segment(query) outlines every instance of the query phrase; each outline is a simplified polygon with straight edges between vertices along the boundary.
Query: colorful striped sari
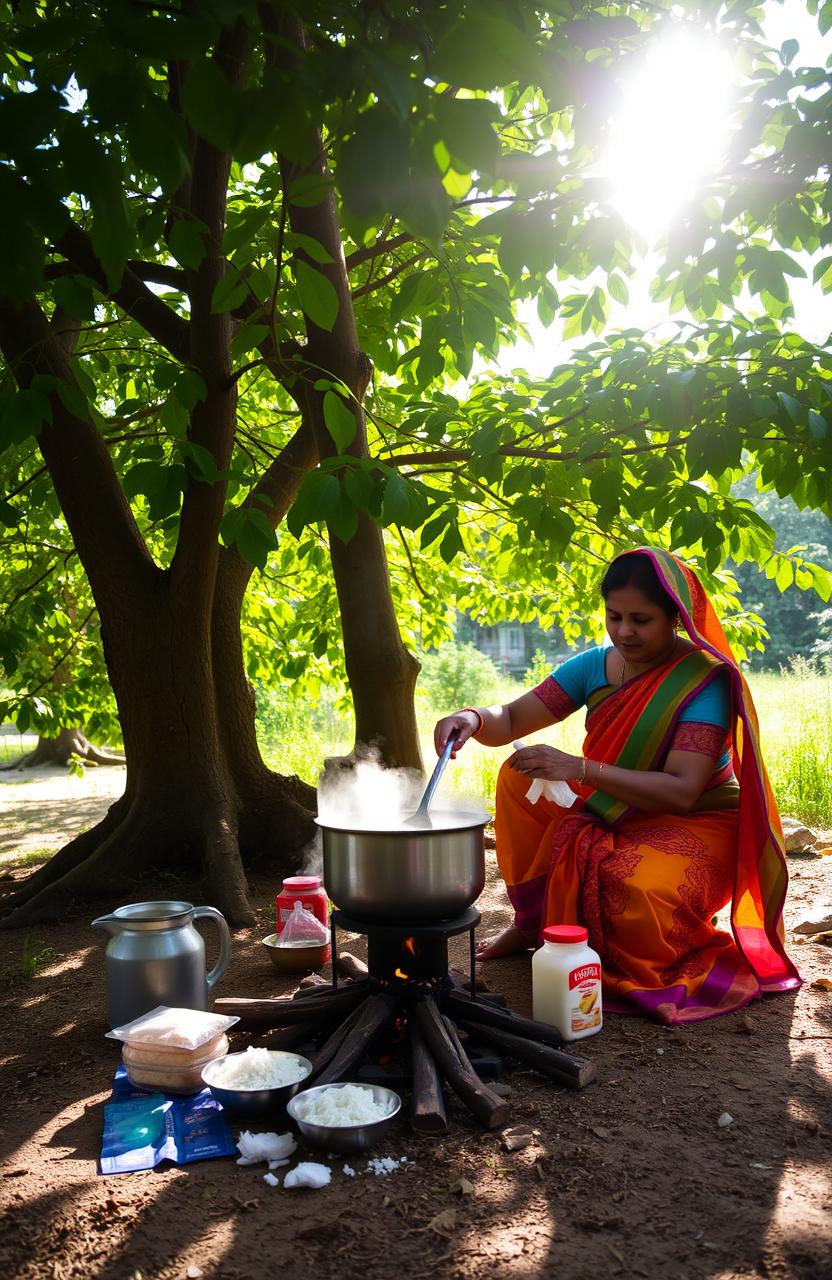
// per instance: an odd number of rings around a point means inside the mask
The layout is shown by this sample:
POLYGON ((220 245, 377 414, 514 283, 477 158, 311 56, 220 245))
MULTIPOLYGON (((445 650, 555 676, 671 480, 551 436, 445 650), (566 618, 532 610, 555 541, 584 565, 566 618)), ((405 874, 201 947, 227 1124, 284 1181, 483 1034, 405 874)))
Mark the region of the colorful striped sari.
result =
POLYGON ((582 799, 569 810, 541 798, 534 806, 526 798, 529 779, 504 765, 498 780, 496 820, 497 854, 519 928, 540 930, 551 923, 583 923, 589 930, 591 944, 602 956, 606 1008, 621 1012, 640 1012, 668 1024, 702 1019, 731 1011, 766 993, 793 989, 801 980, 785 951, 782 914, 787 882, 782 829, 760 751, 756 716, 750 694, 705 591, 694 574, 667 552, 646 548, 662 584, 679 607, 681 619, 696 649, 631 679, 620 690, 605 686, 589 697, 584 755, 629 769, 661 770, 681 710, 721 670, 728 669, 732 686, 734 775, 716 774, 691 813, 683 816, 640 812, 602 792, 573 784, 582 799), (731 934, 714 926, 711 918, 731 901, 731 934))

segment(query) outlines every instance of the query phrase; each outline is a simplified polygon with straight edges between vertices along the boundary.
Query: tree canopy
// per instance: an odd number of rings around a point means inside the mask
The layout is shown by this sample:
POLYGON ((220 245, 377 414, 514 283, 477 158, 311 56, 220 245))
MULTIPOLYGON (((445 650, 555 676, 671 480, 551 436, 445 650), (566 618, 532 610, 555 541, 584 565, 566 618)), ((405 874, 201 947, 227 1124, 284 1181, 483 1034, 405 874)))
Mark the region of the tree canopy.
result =
MULTIPOLYGON (((603 564, 618 548, 654 541, 693 557, 722 595, 734 639, 754 646, 760 622, 737 602, 725 557, 764 564, 782 590, 792 583, 830 597, 830 573, 774 546, 772 529, 731 486, 745 472, 801 505, 831 511, 829 351, 795 332, 789 286, 810 261, 818 289, 832 288, 829 171, 832 89, 827 68, 800 64, 794 42, 767 49, 755 3, 513 3, 509 0, 353 3, 213 0, 194 6, 50 1, 3 6, 0 194, 7 238, 0 268, 0 343, 7 368, 0 391, 0 435, 8 487, 0 510, 16 578, 0 641, 9 683, 33 692, 19 639, 38 627, 47 573, 84 570, 101 618, 105 658, 123 723, 130 675, 149 660, 136 629, 164 597, 172 667, 206 670, 243 705, 242 666, 216 659, 217 639, 241 624, 249 675, 299 681, 335 670, 350 680, 360 740, 383 739, 390 759, 417 763, 411 664, 398 638, 430 644, 447 633, 454 604, 481 620, 538 617, 579 635, 603 564), (645 248, 617 210, 602 161, 623 77, 652 41, 683 28, 708 31, 733 60, 738 83, 721 162, 677 216, 660 248, 653 295, 682 316, 671 338, 609 323, 645 248), (516 341, 528 306, 552 332, 586 343, 543 378, 495 370, 495 359, 516 341), (204 616, 216 652, 176 650, 181 618, 204 616)), ((52 595, 71 623, 84 616, 87 587, 80 580, 52 595)), ((29 697, 30 724, 47 714, 29 697)))

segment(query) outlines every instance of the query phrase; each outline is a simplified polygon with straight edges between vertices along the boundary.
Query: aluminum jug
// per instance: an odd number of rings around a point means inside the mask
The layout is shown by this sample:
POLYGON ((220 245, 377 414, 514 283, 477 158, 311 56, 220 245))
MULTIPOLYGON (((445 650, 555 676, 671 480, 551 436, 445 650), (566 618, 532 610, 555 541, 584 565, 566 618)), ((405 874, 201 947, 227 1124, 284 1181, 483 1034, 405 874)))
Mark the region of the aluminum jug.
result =
POLYGON ((112 1028, 127 1023, 160 1005, 207 1010, 211 990, 226 970, 230 957, 230 933, 223 915, 214 907, 193 905, 182 901, 152 901, 126 905, 93 921, 91 927, 104 929, 113 935, 106 948, 105 957, 108 1026, 112 1028), (200 918, 210 918, 216 922, 220 935, 220 956, 214 968, 207 974, 204 942, 192 922, 200 918))

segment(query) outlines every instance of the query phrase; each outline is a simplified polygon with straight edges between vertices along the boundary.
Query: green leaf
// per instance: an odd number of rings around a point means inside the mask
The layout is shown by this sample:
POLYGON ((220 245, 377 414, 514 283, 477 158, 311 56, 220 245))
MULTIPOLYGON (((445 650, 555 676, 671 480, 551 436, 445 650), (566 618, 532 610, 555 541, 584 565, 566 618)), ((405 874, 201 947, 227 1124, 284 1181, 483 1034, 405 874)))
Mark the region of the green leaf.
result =
POLYGON ((202 58, 194 61, 185 81, 182 93, 182 102, 187 118, 198 134, 218 149, 224 151, 232 149, 240 128, 239 103, 231 84, 212 60, 202 58))
POLYGON ((288 194, 289 202, 299 207, 313 207, 323 202, 332 186, 332 178, 324 175, 312 174, 297 178, 291 183, 288 194))
POLYGON ((235 360, 240 358, 250 351, 256 350, 268 335, 269 329, 268 325, 257 323, 247 323, 235 335, 231 343, 231 354, 235 360))
POLYGON ((533 43, 519 28, 506 18, 471 12, 447 32, 440 41, 429 67, 429 73, 435 79, 473 89, 490 89, 517 81, 523 84, 530 83, 536 72, 537 52, 533 43))
POLYGON ((331 511, 327 521, 328 527, 342 543, 348 543, 354 535, 358 526, 358 513, 344 492, 339 491, 338 500, 331 511))
POLYGON ((174 223, 169 236, 169 245, 171 253, 182 266, 196 270, 205 256, 206 248, 204 237, 208 228, 198 219, 181 218, 174 223))
POLYGON ((397 474, 388 477, 385 483, 382 510, 384 523, 399 525, 406 528, 418 528, 423 522, 426 512, 426 502, 422 494, 408 480, 397 474))
POLYGON ((612 273, 608 277, 607 285, 610 296, 616 301, 623 305, 627 305, 629 300, 629 293, 626 282, 620 274, 616 273, 612 273))
POLYGON ((234 542, 243 558, 261 570, 265 568, 269 555, 277 546, 277 539, 274 531, 263 513, 255 508, 246 508, 244 512, 244 518, 237 524, 234 542))
POLYGON ((320 242, 311 236, 297 232, 287 232, 285 239, 286 246, 291 249, 301 250, 314 261, 321 264, 329 264, 333 262, 332 256, 320 242))
POLYGON ((441 558, 447 563, 450 564, 460 552, 464 552, 465 548, 458 526, 454 523, 448 527, 439 548, 441 558))
POLYGON ((307 524, 316 523, 328 520, 338 503, 340 496, 340 488, 337 477, 318 468, 305 476, 297 496, 287 516, 287 526, 294 536, 298 537, 307 524))
POLYGON ((23 512, 14 507, 4 499, 0 499, 0 521, 5 527, 12 528, 18 526, 22 521, 24 517, 23 512))
POLYGON ((181 405, 190 413, 197 403, 205 399, 208 393, 207 385, 201 375, 194 370, 186 369, 179 375, 172 391, 181 405))
POLYGON ((241 305, 247 295, 247 288, 245 280, 232 268, 228 268, 226 272, 213 291, 211 306, 211 314, 218 314, 225 313, 241 305))
POLYGON ((799 422, 802 411, 800 404, 796 399, 787 393, 782 391, 777 391, 777 398, 787 413, 790 419, 795 423, 799 422))
POLYGON ((302 260, 295 260, 292 265, 302 309, 309 320, 320 329, 331 332, 338 314, 339 306, 337 294, 333 285, 321 271, 302 260))
POLYGON ((155 177, 164 191, 176 191, 188 171, 187 144, 181 121, 164 101, 154 93, 147 94, 127 118, 127 138, 131 153, 137 165, 155 177))
POLYGON ((64 276, 55 280, 52 285, 52 294, 56 304, 74 318, 86 321, 92 320, 95 315, 95 299, 91 284, 84 278, 76 276, 64 276))
POLYGON ((435 95, 433 109, 443 139, 453 160, 458 161, 467 169, 474 169, 484 172, 493 173, 499 158, 499 141, 493 125, 499 114, 497 106, 488 99, 464 99, 435 95))
POLYGON ((356 419, 354 414, 338 393, 334 391, 327 391, 324 396, 323 403, 323 411, 325 423, 328 431, 334 442, 339 453, 344 453, 355 437, 356 429, 356 419))
POLYGON ((86 397, 80 388, 61 379, 56 379, 55 390, 64 407, 73 416, 81 421, 86 421, 89 415, 89 408, 86 397))
POLYGON ((788 66, 792 61, 796 55, 799 49, 799 41, 796 39, 788 39, 781 44, 780 55, 781 61, 784 66, 788 66))

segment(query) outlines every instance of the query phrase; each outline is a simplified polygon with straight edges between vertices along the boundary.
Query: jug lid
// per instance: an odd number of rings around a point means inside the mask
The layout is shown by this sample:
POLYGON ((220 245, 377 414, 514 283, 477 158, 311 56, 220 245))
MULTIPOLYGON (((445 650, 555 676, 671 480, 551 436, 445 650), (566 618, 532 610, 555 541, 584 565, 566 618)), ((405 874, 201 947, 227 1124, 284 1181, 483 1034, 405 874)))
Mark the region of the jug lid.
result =
POLYGON ((128 928, 158 928, 179 927, 190 922, 193 917, 193 904, 178 900, 155 900, 146 902, 128 904, 116 909, 111 915, 128 928))

